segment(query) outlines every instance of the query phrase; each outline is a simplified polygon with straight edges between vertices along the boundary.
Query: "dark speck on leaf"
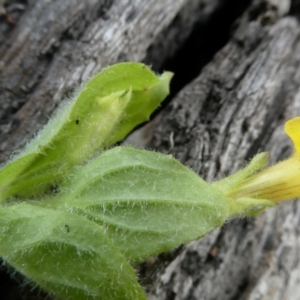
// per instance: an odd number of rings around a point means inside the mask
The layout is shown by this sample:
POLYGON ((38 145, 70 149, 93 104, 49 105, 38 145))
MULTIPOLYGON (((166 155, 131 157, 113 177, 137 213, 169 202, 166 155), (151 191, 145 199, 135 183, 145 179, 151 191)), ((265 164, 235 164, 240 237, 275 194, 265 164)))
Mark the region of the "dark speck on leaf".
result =
POLYGON ((79 125, 79 119, 77 117, 76 122, 75 120, 76 125, 79 125))
POLYGON ((67 233, 70 232, 70 228, 69 225, 66 224, 65 226, 67 233))

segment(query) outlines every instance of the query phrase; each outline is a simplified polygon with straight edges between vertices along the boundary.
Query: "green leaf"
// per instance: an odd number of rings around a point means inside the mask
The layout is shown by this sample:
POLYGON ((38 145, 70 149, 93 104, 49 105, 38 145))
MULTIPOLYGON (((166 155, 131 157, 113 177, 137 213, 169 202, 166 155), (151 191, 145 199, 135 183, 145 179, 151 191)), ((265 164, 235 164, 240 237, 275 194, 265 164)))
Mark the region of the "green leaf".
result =
POLYGON ((135 272, 125 259, 103 233, 102 227, 79 216, 70 213, 43 208, 23 203, 16 205, 0 208, 0 254, 4 260, 30 279, 52 293, 60 299, 80 300, 84 299, 91 300, 103 299, 110 300, 142 300, 147 298, 135 278, 135 272))
POLYGON ((23 197, 38 196, 54 187, 71 168, 84 162, 98 151, 115 143, 125 138, 135 126, 143 122, 147 121, 152 113, 169 93, 169 84, 172 74, 166 71, 162 76, 156 76, 148 67, 140 63, 121 63, 106 68, 87 83, 73 100, 63 106, 56 115, 32 141, 27 145, 25 149, 0 171, 0 201, 12 196, 23 197))
POLYGON ((140 261, 153 255, 173 249, 183 243, 202 237, 213 229, 221 225, 228 219, 230 212, 230 201, 217 189, 213 188, 190 170, 171 157, 153 152, 125 147, 117 147, 104 153, 86 165, 78 168, 62 185, 62 193, 55 199, 50 199, 39 204, 54 208, 70 210, 86 217, 102 226, 105 233, 120 251, 131 261, 140 261))

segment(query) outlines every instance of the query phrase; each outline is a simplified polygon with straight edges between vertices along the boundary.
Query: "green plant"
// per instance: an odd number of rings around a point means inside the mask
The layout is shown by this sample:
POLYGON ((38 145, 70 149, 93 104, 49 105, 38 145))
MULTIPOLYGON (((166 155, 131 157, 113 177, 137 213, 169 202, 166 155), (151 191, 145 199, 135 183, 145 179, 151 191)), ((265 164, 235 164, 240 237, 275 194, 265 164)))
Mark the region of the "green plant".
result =
MULTIPOLYGON (((148 120, 150 115, 167 95, 172 74, 167 71, 158 77, 143 64, 137 63, 121 63, 107 68, 90 80, 72 101, 67 102, 37 136, 16 156, 0 170, 0 256, 14 268, 58 299, 146 299, 146 295, 138 283, 132 263, 140 262, 149 257, 171 249, 183 243, 200 238, 232 217, 257 215, 266 207, 275 205, 281 198, 273 198, 266 192, 272 190, 272 168, 257 172, 265 167, 268 155, 264 153, 257 155, 246 168, 218 182, 208 184, 187 168, 171 157, 154 152, 126 147, 111 148, 115 143, 122 140, 137 125, 148 120), (261 193, 257 193, 257 181, 264 186, 261 193)), ((287 131, 295 142, 297 135, 293 125, 300 121, 294 118, 287 131)), ((299 188, 292 196, 299 195, 299 188)), ((299 161, 297 152, 286 164, 295 156, 299 161)))

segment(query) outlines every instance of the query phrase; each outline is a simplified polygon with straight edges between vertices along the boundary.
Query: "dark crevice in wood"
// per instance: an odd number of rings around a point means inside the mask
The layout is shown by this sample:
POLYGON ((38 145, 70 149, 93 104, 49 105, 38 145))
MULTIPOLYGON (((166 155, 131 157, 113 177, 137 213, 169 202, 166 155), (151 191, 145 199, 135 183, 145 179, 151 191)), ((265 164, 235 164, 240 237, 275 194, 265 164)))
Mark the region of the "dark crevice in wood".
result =
POLYGON ((290 9, 289 11, 289 15, 294 16, 300 21, 300 0, 292 0, 291 3, 290 9))
POLYGON ((248 290, 250 282, 249 283, 249 278, 245 277, 238 285, 237 291, 235 295, 231 297, 231 300, 240 300, 243 298, 241 298, 244 293, 248 290))
POLYGON ((181 48, 179 48, 173 57, 168 59, 162 66, 160 70, 169 70, 175 73, 175 75, 171 83, 171 98, 187 84, 199 75, 201 70, 223 46, 227 43, 230 38, 231 31, 231 27, 236 20, 241 16, 250 4, 250 0, 245 1, 233 0, 226 0, 220 8, 214 12, 208 22, 204 22, 201 20, 195 24, 192 32, 187 40, 181 48))
MULTIPOLYGON (((186 85, 198 76, 204 66, 208 64, 217 52, 230 40, 232 31, 234 29, 239 18, 247 9, 250 5, 252 1, 248 0, 242 2, 237 0, 226 0, 205 20, 200 19, 195 23, 191 32, 187 39, 177 49, 173 56, 167 58, 160 64, 156 62, 152 67, 155 71, 161 73, 165 70, 174 72, 174 76, 171 82, 170 94, 156 111, 152 114, 151 119, 154 119, 161 111, 166 109, 167 106, 179 91, 186 85)), ((206 100, 206 105, 222 106, 222 97, 215 89, 211 91, 211 98, 206 100)), ((147 56, 143 61, 147 64, 152 64, 151 52, 147 56)), ((210 124, 213 119, 211 115, 205 115, 206 123, 210 124)), ((203 111, 213 111, 217 114, 217 110, 209 109, 203 109, 203 111)), ((141 128, 146 124, 141 124, 134 129, 136 130, 141 128)), ((217 82, 212 82, 213 87, 217 87, 217 82)), ((150 49, 155 53, 161 51, 150 49)), ((160 47, 159 44, 152 47, 160 47)), ((172 23, 176 23, 175 19, 172 23)), ((168 142, 166 147, 169 147, 168 142)))

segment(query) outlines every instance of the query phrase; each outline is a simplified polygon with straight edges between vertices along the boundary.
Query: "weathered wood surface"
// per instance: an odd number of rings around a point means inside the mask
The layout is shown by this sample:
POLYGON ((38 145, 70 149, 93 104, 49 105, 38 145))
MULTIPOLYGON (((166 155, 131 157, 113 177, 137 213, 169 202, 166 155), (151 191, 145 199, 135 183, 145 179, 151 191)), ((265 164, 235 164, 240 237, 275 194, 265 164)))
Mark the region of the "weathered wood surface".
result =
MULTIPOLYGON (((17 149, 44 123, 64 97, 71 95, 77 85, 107 65, 124 60, 143 60, 159 69, 184 46, 195 25, 205 28, 206 32, 199 34, 199 43, 206 43, 201 39, 209 34, 209 26, 223 26, 212 16, 219 11, 225 14, 236 8, 239 1, 180 0, 98 1, 52 1, 40 0, 16 7, 16 1, 6 1, 2 10, 0 44, 1 93, 0 110, 1 117, 0 132, 1 136, 0 159, 4 160, 10 152, 17 149)), ((285 120, 300 114, 300 26, 296 17, 289 12, 291 2, 286 0, 247 1, 248 8, 236 21, 225 45, 206 65, 191 83, 182 89, 179 93, 156 117, 152 123, 139 131, 137 143, 164 152, 170 151, 170 134, 173 138, 174 146, 171 150, 173 155, 207 179, 213 180, 243 166, 244 162, 261 150, 271 151, 271 162, 288 156, 291 151, 291 143, 282 131, 285 120)), ((288 202, 254 219, 235 220, 216 230, 202 240, 193 242, 167 255, 163 255, 148 261, 141 266, 140 277, 151 299, 299 299, 300 263, 299 257, 300 239, 300 203, 288 202)), ((292 6, 296 8, 300 1, 293 1, 292 6)))

